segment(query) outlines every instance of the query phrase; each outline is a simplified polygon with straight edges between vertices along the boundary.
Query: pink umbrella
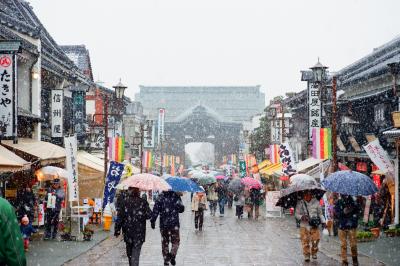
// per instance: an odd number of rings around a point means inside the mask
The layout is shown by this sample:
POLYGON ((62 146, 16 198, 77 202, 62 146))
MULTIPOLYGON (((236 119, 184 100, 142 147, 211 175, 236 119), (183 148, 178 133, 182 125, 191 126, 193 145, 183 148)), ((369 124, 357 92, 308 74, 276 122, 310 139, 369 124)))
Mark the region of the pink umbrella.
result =
POLYGON ((151 174, 145 173, 141 173, 143 174, 138 174, 131 176, 127 178, 121 182, 121 186, 126 187, 135 187, 145 191, 150 190, 163 191, 167 191, 171 189, 171 186, 164 180, 160 177, 151 174))
POLYGON ((241 179, 241 183, 246 187, 250 189, 254 188, 255 189, 261 189, 262 185, 261 182, 256 179, 250 177, 246 177, 241 179))
POLYGON ((222 175, 218 175, 214 177, 218 180, 222 180, 227 178, 226 177, 222 175))

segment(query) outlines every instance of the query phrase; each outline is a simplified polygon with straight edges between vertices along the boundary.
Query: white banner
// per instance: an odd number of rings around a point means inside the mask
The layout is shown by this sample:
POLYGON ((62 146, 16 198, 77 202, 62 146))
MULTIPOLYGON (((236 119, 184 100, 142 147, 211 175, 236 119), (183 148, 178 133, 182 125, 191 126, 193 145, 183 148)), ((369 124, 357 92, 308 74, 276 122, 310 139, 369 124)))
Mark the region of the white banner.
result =
MULTIPOLYGON (((144 131, 144 148, 154 148, 155 132, 155 127, 153 126, 151 126, 151 131, 147 130, 149 129, 145 130, 144 131)), ((153 123, 150 124, 153 125, 153 123)))
POLYGON ((51 93, 51 128, 52 132, 51 136, 54 137, 63 137, 63 90, 52 90, 51 93))
POLYGON ((65 137, 64 139, 64 143, 66 151, 66 168, 70 175, 68 181, 69 201, 77 201, 79 200, 79 196, 78 173, 77 150, 77 140, 75 135, 71 137, 65 137))
POLYGON ((312 129, 315 128, 321 128, 321 104, 319 94, 319 87, 317 83, 315 83, 309 82, 308 90, 309 110, 309 138, 311 141, 312 137, 312 129))
POLYGON ((366 152, 370 158, 373 163, 381 170, 390 174, 388 178, 393 181, 393 178, 395 175, 394 165, 392 163, 387 153, 380 144, 378 138, 373 141, 368 143, 367 145, 363 146, 366 152))
POLYGON ((162 143, 161 142, 161 137, 162 139, 164 135, 164 131, 165 113, 165 109, 161 108, 160 110, 159 108, 158 121, 158 144, 162 143))
POLYGON ((280 161, 282 165, 282 171, 283 175, 288 176, 290 176, 296 173, 296 167, 294 159, 293 152, 288 142, 279 145, 279 151, 280 161))
POLYGON ((4 137, 9 137, 13 136, 14 108, 13 102, 14 84, 13 80, 14 78, 14 73, 13 54, 0 54, 0 126, 5 126, 6 129, 4 133, 4 137))

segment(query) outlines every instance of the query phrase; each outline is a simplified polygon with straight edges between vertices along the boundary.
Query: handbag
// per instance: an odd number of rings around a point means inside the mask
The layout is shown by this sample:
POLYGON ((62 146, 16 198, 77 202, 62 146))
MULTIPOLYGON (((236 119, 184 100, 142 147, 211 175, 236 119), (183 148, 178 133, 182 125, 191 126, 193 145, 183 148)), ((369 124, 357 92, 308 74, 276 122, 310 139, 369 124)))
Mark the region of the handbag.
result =
POLYGON ((317 228, 321 223, 321 221, 319 217, 313 216, 315 217, 310 217, 308 209, 306 204, 303 200, 303 203, 306 209, 309 219, 309 225, 313 228, 317 228))

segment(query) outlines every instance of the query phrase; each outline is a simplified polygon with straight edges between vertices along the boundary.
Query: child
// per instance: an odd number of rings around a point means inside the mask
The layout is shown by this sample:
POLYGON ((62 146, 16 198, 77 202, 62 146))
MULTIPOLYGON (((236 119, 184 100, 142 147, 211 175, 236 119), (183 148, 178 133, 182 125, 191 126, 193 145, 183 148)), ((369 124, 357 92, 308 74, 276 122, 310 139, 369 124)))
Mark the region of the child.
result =
POLYGON ((234 201, 236 208, 236 216, 239 218, 237 219, 242 219, 243 215, 243 209, 245 201, 245 197, 243 192, 240 193, 234 196, 234 201))
POLYGON ((204 210, 208 209, 207 208, 207 198, 204 192, 196 192, 193 197, 192 202, 192 210, 195 211, 195 229, 199 229, 199 231, 202 231, 204 215, 204 210))
POLYGON ((20 228, 24 241, 24 247, 25 251, 28 251, 29 245, 29 240, 32 233, 36 233, 37 231, 32 225, 29 221, 29 219, 26 215, 21 219, 21 223, 20 228))

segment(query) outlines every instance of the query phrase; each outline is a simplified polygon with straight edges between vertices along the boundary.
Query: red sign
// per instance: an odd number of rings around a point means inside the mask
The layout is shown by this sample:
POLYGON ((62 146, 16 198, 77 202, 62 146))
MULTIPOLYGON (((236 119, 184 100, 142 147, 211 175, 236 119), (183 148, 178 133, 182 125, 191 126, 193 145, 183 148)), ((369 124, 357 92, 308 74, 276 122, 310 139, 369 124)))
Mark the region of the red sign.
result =
POLYGON ((357 162, 356 166, 356 170, 360 172, 367 172, 367 163, 365 162, 357 162))
POLYGON ((12 64, 12 60, 10 56, 4 55, 1 57, 0 58, 0 65, 3 67, 7 67, 11 65, 12 64))

